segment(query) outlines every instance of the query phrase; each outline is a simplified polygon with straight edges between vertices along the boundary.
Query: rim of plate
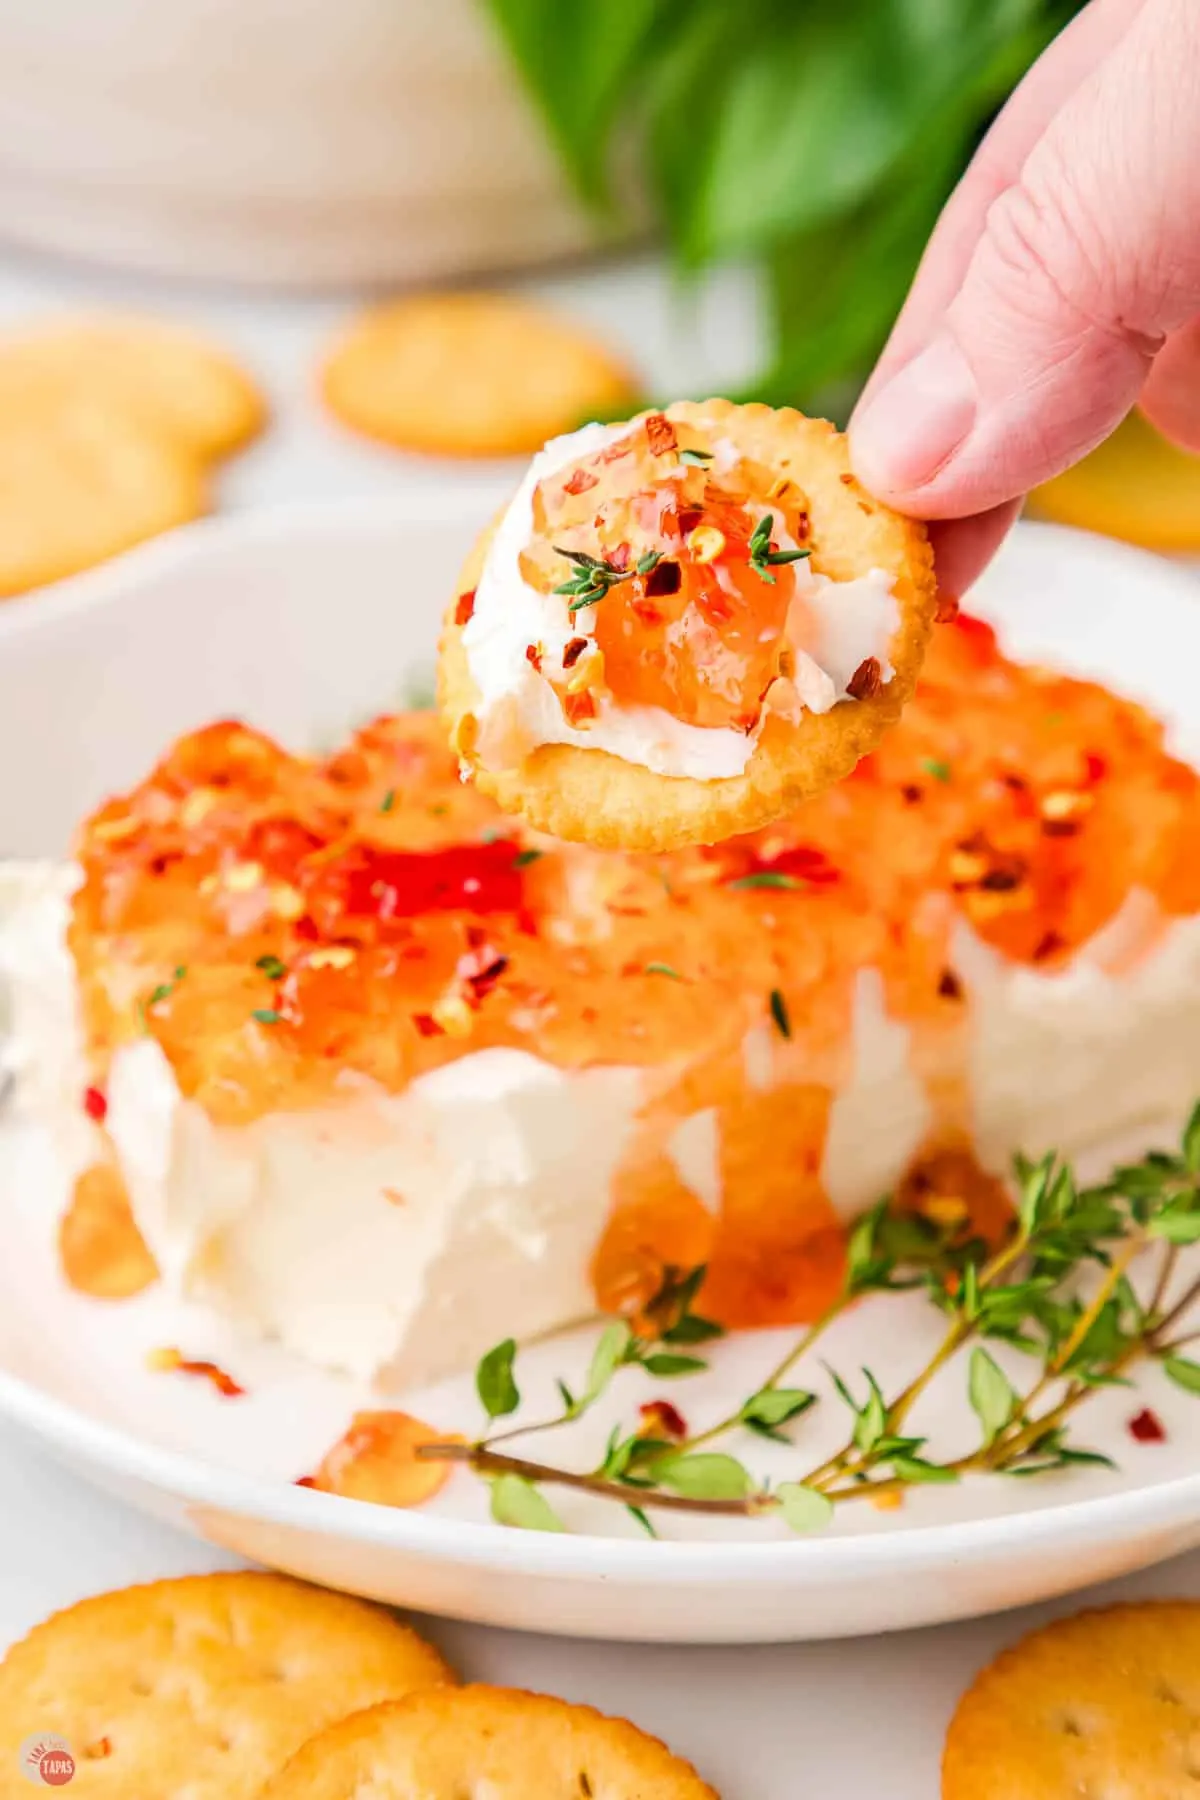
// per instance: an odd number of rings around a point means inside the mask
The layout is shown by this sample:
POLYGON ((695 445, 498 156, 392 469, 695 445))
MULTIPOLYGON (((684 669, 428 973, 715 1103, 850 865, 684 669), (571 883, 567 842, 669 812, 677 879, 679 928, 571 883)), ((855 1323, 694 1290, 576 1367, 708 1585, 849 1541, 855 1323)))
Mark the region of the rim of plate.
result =
MULTIPOLYGON (((286 1527, 422 1553, 443 1560, 485 1565, 500 1560, 508 1572, 644 1580, 652 1570, 671 1585, 714 1586, 732 1579, 759 1582, 779 1579, 779 1563, 827 1577, 927 1564, 1008 1547, 1017 1534, 1042 1546, 1122 1528, 1162 1526, 1195 1513, 1200 1504, 1200 1471, 1119 1492, 990 1517, 847 1536, 834 1535, 740 1543, 711 1540, 681 1542, 610 1538, 585 1533, 543 1534, 375 1505, 254 1477, 148 1441, 88 1415, 0 1365, 0 1414, 62 1451, 183 1499, 286 1527)), ((127 588, 148 584, 178 564, 256 541, 397 523, 474 523, 504 496, 500 484, 476 479, 450 487, 323 502, 297 501, 205 518, 122 554, 111 562, 0 606, 0 643, 121 598, 127 588)), ((1117 564, 1195 607, 1196 578, 1150 552, 1091 533, 1040 521, 1021 523, 1019 536, 1117 564)))

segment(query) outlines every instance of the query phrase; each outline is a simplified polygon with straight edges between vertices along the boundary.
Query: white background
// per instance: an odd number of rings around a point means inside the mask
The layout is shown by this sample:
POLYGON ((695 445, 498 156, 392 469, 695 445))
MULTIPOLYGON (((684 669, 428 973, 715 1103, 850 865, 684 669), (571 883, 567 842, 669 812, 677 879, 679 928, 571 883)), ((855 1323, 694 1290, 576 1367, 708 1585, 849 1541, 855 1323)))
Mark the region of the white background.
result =
MULTIPOLYGON (((567 1642, 431 1621, 429 1629, 466 1676, 550 1690, 631 1716, 692 1758, 727 1800, 797 1800, 836 1793, 848 1800, 931 1800, 937 1793, 940 1744, 956 1696, 977 1667, 1052 1609, 1039 1609, 958 1627, 828 1645, 680 1650, 567 1642)), ((324 418, 313 396, 313 372, 321 345, 348 309, 343 302, 250 299, 119 280, 10 256, 0 263, 0 324, 58 308, 104 305, 137 306, 210 326, 253 367, 270 392, 276 422, 266 439, 228 469, 221 482, 221 503, 234 507, 277 500, 391 493, 400 485, 432 485, 459 478, 456 469, 359 444, 324 418)), ((0 1644, 13 1640, 50 1611, 103 1588, 222 1565, 219 1555, 136 1516, 89 1489, 0 1425, 0 1644)), ((754 306, 742 283, 732 279, 690 316, 653 262, 537 283, 539 289, 592 319, 630 349, 657 391, 699 393, 735 382, 754 366, 754 306)), ((1086 1597, 1200 1594, 1200 1554, 1086 1597)), ((498 490, 512 471, 495 467, 498 490)))

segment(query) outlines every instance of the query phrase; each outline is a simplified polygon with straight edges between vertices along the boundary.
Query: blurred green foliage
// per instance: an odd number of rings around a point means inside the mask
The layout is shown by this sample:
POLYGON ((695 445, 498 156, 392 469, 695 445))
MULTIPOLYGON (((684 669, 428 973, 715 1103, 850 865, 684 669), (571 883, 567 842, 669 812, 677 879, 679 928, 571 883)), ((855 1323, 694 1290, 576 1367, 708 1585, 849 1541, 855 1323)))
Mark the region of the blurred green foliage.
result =
POLYGON ((733 256, 755 260, 766 277, 773 340, 770 360, 747 396, 838 410, 869 369, 894 319, 937 215, 991 118, 1032 61, 1083 0, 485 0, 578 191, 597 211, 618 212, 612 173, 631 158, 685 272, 696 272, 733 256))

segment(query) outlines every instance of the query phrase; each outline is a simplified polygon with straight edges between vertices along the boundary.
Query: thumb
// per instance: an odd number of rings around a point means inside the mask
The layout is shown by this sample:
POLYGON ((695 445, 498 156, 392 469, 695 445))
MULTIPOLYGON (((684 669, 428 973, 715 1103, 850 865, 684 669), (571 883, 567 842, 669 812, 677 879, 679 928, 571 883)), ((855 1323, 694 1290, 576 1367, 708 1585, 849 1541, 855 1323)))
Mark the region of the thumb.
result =
POLYGON ((1062 106, 1026 158, 1018 178, 994 200, 960 285, 924 343, 887 382, 872 391, 850 427, 854 467, 867 488, 902 509, 931 518, 963 516, 998 506, 1062 470, 1100 442, 1132 406, 1167 335, 1200 313, 1200 8, 1191 0, 1148 0, 1114 50, 1062 106))

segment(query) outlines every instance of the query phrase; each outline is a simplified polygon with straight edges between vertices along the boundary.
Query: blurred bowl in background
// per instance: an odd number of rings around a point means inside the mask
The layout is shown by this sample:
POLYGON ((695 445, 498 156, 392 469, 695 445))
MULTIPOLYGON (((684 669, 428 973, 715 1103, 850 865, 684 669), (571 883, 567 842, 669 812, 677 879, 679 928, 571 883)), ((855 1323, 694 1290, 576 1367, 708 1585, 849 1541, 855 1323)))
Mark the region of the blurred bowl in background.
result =
POLYGON ((0 0, 0 232, 16 241, 148 272, 279 287, 322 288, 405 282, 532 263, 578 252, 595 241, 595 227, 576 203, 481 9, 468 0, 59 0, 0 0))

